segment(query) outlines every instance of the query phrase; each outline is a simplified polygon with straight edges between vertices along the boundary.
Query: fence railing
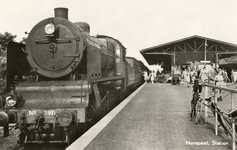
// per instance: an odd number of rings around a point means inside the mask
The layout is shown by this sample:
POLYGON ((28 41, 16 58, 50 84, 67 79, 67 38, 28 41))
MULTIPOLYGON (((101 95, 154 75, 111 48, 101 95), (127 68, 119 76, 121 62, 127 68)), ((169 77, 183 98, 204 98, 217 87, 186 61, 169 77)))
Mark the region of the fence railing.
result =
MULTIPOLYGON (((213 89, 217 92, 219 92, 219 90, 225 91, 230 93, 231 95, 231 109, 232 111, 235 107, 235 102, 233 97, 235 97, 232 95, 237 94, 237 90, 236 89, 232 89, 224 87, 216 86, 208 84, 203 84, 204 90, 205 94, 204 92, 205 98, 208 97, 208 96, 212 90, 213 89)), ((215 112, 215 134, 218 135, 218 114, 227 119, 232 123, 232 149, 235 150, 236 146, 235 139, 236 139, 235 134, 235 125, 237 125, 237 124, 234 119, 224 116, 224 115, 216 110, 214 110, 215 112)), ((208 106, 206 101, 204 101, 206 107, 205 108, 205 118, 204 116, 205 122, 206 122, 208 115, 208 106)), ((215 103, 217 103, 217 94, 215 97, 215 103)))

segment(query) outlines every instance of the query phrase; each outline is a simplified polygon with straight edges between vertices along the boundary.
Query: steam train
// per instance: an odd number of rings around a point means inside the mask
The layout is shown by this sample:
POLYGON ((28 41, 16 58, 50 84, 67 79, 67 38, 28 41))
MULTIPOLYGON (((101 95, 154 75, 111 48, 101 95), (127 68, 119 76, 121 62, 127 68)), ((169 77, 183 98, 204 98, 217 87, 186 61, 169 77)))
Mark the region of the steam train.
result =
POLYGON ((14 42, 9 42, 7 52, 7 87, 8 91, 4 98, 3 109, 0 113, 0 125, 5 126, 11 123, 17 123, 17 126, 20 130, 19 140, 20 144, 33 143, 65 143, 69 144, 75 140, 79 135, 87 130, 87 124, 100 119, 112 109, 132 90, 144 82, 142 72, 148 68, 141 62, 131 57, 125 57, 126 49, 119 40, 103 35, 89 36, 90 27, 87 23, 81 22, 73 23, 68 20, 68 8, 54 8, 55 17, 45 19, 36 24, 30 32, 26 41, 26 45, 14 42))

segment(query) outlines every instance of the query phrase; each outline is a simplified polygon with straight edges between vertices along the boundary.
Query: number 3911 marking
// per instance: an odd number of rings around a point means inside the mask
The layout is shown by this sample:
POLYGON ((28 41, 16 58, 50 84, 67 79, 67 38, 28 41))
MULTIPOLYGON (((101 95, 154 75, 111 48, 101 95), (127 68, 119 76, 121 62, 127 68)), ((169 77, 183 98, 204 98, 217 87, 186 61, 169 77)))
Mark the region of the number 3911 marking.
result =
POLYGON ((48 116, 51 115, 55 115, 55 111, 53 110, 44 110, 44 115, 48 116))

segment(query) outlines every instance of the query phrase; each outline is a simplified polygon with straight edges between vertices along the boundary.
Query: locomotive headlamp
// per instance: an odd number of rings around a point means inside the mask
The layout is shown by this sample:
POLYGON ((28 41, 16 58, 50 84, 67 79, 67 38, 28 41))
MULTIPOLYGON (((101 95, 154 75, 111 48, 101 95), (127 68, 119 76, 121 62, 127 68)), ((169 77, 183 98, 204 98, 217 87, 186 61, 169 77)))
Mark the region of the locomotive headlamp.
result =
POLYGON ((17 101, 17 98, 13 95, 8 95, 7 97, 6 95, 5 101, 6 99, 6 104, 8 107, 12 107, 16 105, 17 101))
POLYGON ((57 121, 60 125, 66 127, 64 126, 69 126, 72 122, 75 117, 74 113, 73 113, 69 111, 64 111, 60 113, 57 118, 57 121))
POLYGON ((56 29, 55 25, 52 23, 50 23, 46 25, 45 28, 45 33, 49 35, 54 33, 56 29))

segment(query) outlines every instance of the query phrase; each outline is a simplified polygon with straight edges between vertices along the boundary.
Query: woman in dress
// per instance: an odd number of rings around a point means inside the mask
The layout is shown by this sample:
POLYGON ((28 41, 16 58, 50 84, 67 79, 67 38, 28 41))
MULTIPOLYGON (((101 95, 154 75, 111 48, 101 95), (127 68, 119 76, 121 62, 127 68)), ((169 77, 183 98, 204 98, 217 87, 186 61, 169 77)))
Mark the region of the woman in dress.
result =
POLYGON ((189 70, 184 69, 182 76, 184 80, 184 85, 188 87, 189 87, 190 79, 190 74, 189 70))
POLYGON ((156 75, 156 74, 154 70, 151 72, 151 81, 153 85, 156 75))

